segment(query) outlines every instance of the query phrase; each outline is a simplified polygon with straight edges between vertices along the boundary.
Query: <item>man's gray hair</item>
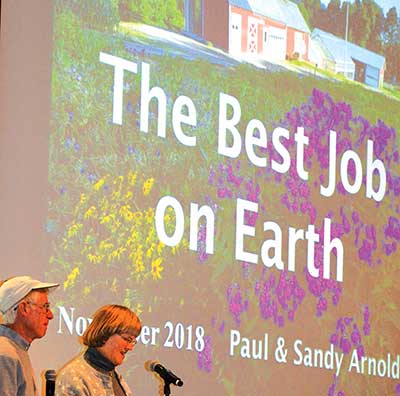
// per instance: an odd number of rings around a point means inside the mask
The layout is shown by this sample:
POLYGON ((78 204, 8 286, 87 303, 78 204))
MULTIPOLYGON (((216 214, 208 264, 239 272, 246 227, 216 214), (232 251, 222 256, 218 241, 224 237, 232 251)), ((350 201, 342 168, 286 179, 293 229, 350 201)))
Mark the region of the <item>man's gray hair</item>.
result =
POLYGON ((2 315, 0 315, 0 323, 4 325, 11 324, 13 324, 15 321, 17 315, 17 311, 18 303, 17 305, 13 307, 8 310, 2 315))

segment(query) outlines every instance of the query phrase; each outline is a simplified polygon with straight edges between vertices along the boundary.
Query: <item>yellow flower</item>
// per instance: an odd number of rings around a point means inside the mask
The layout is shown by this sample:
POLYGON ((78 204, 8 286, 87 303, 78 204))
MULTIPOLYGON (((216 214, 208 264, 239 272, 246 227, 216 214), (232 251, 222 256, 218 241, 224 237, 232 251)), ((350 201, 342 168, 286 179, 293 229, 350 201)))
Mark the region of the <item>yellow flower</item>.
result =
POLYGON ((136 225, 137 226, 141 226, 143 221, 143 213, 139 211, 138 212, 134 212, 133 215, 133 220, 135 221, 136 225))
POLYGON ((113 183, 114 185, 119 184, 118 189, 121 190, 122 184, 124 180, 124 176, 122 175, 119 176, 115 179, 113 183))
POLYGON ((111 291, 115 293, 117 292, 117 278, 114 278, 112 284, 110 288, 111 291))
POLYGON ((120 260, 121 258, 121 257, 126 250, 126 248, 124 247, 119 247, 109 254, 108 258, 111 260, 115 259, 120 260))
POLYGON ((67 277, 67 280, 63 282, 65 283, 63 285, 65 291, 68 288, 73 286, 76 278, 79 274, 79 268, 77 267, 75 267, 72 271, 67 277))
POLYGON ((96 218, 97 216, 96 214, 97 210, 95 206, 92 206, 85 212, 84 217, 86 219, 87 219, 91 217, 92 217, 96 218))
POLYGON ((157 253, 160 257, 162 252, 162 251, 164 247, 165 246, 163 242, 159 241, 158 245, 157 246, 157 253))
POLYGON ((89 234, 87 234, 84 240, 84 244, 87 245, 91 245, 95 240, 96 239, 89 234))
POLYGON ((106 197, 103 197, 102 201, 101 199, 100 208, 102 212, 104 212, 108 209, 109 205, 109 203, 106 197))
POLYGON ((97 183, 95 183, 93 187, 94 189, 94 190, 98 191, 104 184, 105 183, 105 179, 104 178, 100 179, 97 183))
POLYGON ((152 276, 154 280, 161 279, 161 272, 163 271, 163 267, 161 265, 163 259, 160 257, 152 261, 151 268, 151 270, 152 276))
POLYGON ((143 312, 142 308, 142 304, 141 303, 137 303, 134 309, 134 312, 138 315, 139 315, 143 312))
POLYGON ((187 239, 183 238, 179 245, 181 245, 181 247, 185 249, 189 248, 189 241, 187 239))
POLYGON ((128 182, 130 186, 133 186, 135 184, 137 176, 137 173, 132 171, 129 171, 127 178, 128 176, 128 182))
POLYGON ((120 208, 119 213, 122 217, 123 215, 124 220, 128 222, 131 221, 132 221, 134 215, 133 214, 130 210, 130 206, 129 205, 125 205, 120 208))
POLYGON ((121 196, 121 192, 119 191, 113 191, 111 195, 111 201, 117 201, 119 200, 121 196))
POLYGON ((118 220, 114 220, 113 224, 111 226, 111 231, 112 233, 116 233, 118 232, 121 225, 121 222, 118 220))
POLYGON ((78 224, 72 224, 69 228, 67 232, 67 237, 70 238, 74 236, 82 229, 83 225, 80 223, 78 224))
POLYGON ((154 222, 154 218, 155 214, 154 208, 151 208, 145 212, 145 218, 147 223, 152 224, 154 222))
POLYGON ((152 243, 150 247, 147 249, 146 256, 147 258, 151 258, 155 247, 155 243, 152 243))
POLYGON ((113 217, 112 213, 111 215, 103 216, 100 218, 100 224, 105 224, 110 222, 113 217))
POLYGON ((111 250, 114 246, 113 243, 108 242, 108 240, 104 240, 100 242, 99 246, 99 250, 103 252, 107 252, 111 250))
POLYGON ((155 235, 156 231, 155 233, 155 228, 151 227, 149 230, 148 234, 146 238, 146 244, 148 245, 152 243, 153 243, 155 235))
POLYGON ((80 197, 80 202, 78 203, 83 204, 87 201, 87 197, 83 192, 80 197))
POLYGON ((89 286, 85 286, 83 290, 83 294, 84 296, 88 296, 91 290, 89 286))
POLYGON ((86 245, 83 249, 82 248, 80 252, 82 256, 83 255, 87 255, 85 254, 88 253, 93 250, 93 246, 89 245, 86 245))
POLYGON ((128 200, 132 198, 133 196, 132 192, 131 191, 127 191, 129 192, 126 192, 125 197, 126 200, 128 200))
POLYGON ((145 268, 143 261, 143 248, 141 244, 139 244, 133 256, 133 262, 136 274, 137 273, 144 272, 145 268))
POLYGON ((104 257, 104 255, 98 255, 90 253, 87 256, 88 259, 90 263, 97 264, 101 262, 104 257))
POLYGON ((146 196, 150 193, 152 188, 154 184, 154 178, 150 178, 146 180, 143 185, 143 195, 146 196))

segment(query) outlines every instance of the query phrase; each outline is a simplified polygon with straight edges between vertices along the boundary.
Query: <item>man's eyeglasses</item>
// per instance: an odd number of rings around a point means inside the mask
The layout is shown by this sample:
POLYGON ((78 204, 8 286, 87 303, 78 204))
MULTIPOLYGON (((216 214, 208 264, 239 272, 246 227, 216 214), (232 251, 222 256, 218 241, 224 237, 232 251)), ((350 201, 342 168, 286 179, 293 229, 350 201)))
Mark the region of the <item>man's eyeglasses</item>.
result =
POLYGON ((26 302, 31 305, 37 306, 42 311, 47 313, 47 312, 51 311, 51 307, 50 303, 48 303, 40 304, 33 301, 27 300, 26 302))
POLYGON ((121 334, 118 334, 125 342, 133 346, 135 346, 137 343, 138 342, 136 338, 135 337, 121 334))

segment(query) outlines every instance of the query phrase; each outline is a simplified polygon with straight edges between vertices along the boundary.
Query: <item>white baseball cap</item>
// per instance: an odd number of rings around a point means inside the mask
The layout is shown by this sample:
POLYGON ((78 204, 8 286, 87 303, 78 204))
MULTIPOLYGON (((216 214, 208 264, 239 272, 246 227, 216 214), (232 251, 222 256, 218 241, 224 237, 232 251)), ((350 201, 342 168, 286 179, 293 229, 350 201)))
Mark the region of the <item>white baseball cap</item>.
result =
POLYGON ((59 286, 59 284, 55 283, 48 283, 35 280, 28 276, 18 276, 9 279, 4 282, 0 287, 0 312, 5 313, 14 306, 25 297, 33 290, 42 289, 48 289, 50 290, 59 286))

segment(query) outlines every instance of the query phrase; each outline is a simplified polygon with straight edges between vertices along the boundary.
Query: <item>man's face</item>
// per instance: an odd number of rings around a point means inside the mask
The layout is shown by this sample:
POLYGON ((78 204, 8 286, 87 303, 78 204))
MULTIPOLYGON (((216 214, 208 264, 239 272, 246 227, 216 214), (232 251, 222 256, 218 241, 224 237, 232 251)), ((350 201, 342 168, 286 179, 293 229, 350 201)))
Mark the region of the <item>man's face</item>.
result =
POLYGON ((26 336, 32 341, 38 338, 42 338, 46 334, 49 321, 53 319, 53 313, 49 307, 48 296, 48 292, 42 291, 33 291, 28 295, 23 303, 25 306, 26 313, 24 321, 26 336))

